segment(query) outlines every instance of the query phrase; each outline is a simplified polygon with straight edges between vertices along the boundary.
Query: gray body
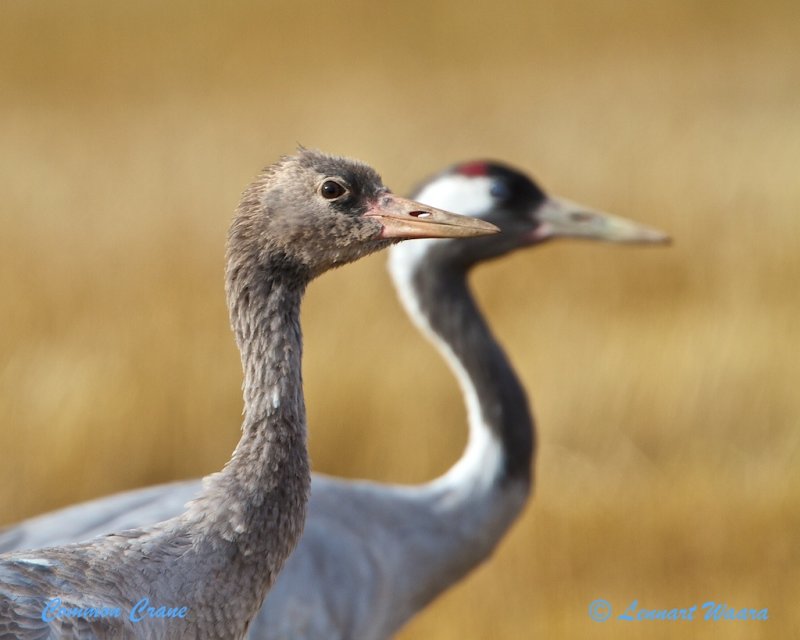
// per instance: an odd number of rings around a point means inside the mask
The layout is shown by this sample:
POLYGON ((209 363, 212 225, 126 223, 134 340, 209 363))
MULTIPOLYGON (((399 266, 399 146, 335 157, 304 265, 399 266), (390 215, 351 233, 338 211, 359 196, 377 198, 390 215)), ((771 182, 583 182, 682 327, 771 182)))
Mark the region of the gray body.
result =
MULTIPOLYGON (((443 488, 437 492, 415 488, 348 482, 315 473, 312 483, 309 516, 299 545, 287 562, 251 626, 249 638, 377 639, 389 637, 434 598, 487 558, 525 500, 524 490, 494 507, 507 513, 504 517, 475 513, 476 518, 494 521, 494 527, 475 527, 472 520, 464 522, 462 491, 443 488)), ((198 482, 190 481, 127 492, 35 518, 6 533, 0 544, 17 548, 57 539, 74 539, 163 516, 166 511, 180 512, 200 487, 198 482)))

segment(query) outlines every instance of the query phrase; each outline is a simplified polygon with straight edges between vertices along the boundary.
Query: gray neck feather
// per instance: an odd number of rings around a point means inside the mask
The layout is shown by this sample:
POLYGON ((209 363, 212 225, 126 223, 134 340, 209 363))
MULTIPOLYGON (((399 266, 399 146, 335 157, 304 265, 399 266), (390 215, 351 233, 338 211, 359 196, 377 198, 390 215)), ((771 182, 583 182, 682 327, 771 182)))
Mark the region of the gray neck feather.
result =
POLYGON ((310 479, 306 443, 306 415, 302 389, 301 359, 302 345, 299 318, 301 298, 307 282, 306 274, 277 260, 266 266, 253 261, 237 262, 229 258, 227 288, 232 326, 240 349, 244 374, 244 415, 241 438, 230 460, 222 471, 205 478, 203 494, 191 504, 184 518, 214 577, 215 588, 221 590, 220 572, 229 573, 228 578, 238 593, 244 588, 250 592, 254 613, 302 533, 310 479), (226 560, 217 563, 215 555, 226 560))

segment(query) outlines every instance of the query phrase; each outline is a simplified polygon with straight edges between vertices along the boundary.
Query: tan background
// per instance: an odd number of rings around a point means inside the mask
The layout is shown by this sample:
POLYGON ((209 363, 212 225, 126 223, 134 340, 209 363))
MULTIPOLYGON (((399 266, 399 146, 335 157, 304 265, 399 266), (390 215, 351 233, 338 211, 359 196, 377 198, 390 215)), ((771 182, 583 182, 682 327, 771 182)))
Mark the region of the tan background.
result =
MULTIPOLYGON (((664 228, 677 239, 670 249, 630 249, 571 242, 522 253, 482 268, 473 278, 481 301, 534 399, 541 434, 535 499, 492 561, 428 609, 400 635, 404 640, 450 638, 788 638, 800 635, 799 321, 800 231, 800 15, 797 2, 500 1, 496 2, 156 2, 4 0, 0 32, 0 523, 76 501, 145 484, 204 474, 222 466, 238 437, 240 371, 224 308, 222 280, 224 233, 239 192, 259 168, 300 143, 368 160, 398 192, 450 162, 490 155, 530 170, 552 192, 664 228), (635 598, 649 608, 672 608, 715 599, 737 607, 769 607, 769 623, 592 623, 588 603, 600 596, 619 609, 635 598)), ((465 435, 463 408, 452 376, 404 318, 385 273, 383 256, 375 256, 314 283, 305 304, 306 380, 314 467, 323 472, 395 482, 420 482, 441 473, 461 452, 465 435)))

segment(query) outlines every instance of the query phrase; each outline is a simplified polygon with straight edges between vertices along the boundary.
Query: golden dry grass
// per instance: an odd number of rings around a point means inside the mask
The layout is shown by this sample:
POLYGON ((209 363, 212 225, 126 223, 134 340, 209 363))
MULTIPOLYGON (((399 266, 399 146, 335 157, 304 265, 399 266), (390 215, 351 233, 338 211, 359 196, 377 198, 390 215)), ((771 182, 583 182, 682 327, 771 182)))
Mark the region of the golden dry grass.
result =
MULTIPOLYGON (((541 434, 535 499, 493 560, 423 613, 401 634, 401 638, 786 638, 800 636, 800 438, 798 284, 800 277, 800 13, 795 2, 644 2, 434 3, 226 3, 5 0, 0 21, 0 318, 0 521, 9 522, 61 505, 131 487, 208 473, 224 463, 238 436, 240 372, 222 301, 222 261, 225 230, 239 191, 259 167, 301 143, 369 160, 398 191, 449 162, 477 156, 495 156, 532 170, 551 191, 667 229, 677 240, 670 249, 630 249, 565 242, 481 268, 474 280, 485 308, 533 396, 541 434), (717 599, 738 607, 770 607, 769 623, 592 623, 588 603, 600 596, 621 607, 637 597, 644 607, 669 608, 717 599)), ((450 374, 402 316, 378 255, 327 276, 311 287, 305 309, 306 379, 315 469, 346 476, 412 483, 436 476, 458 457, 466 435, 460 397, 450 374)))

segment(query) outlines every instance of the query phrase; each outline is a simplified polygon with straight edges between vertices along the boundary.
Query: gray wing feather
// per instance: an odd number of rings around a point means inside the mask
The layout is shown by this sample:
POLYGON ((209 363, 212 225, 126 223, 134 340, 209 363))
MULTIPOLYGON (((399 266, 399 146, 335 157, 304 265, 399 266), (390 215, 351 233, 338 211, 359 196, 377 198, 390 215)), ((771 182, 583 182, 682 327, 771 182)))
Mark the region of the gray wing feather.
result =
POLYGON ((26 520, 18 525, 0 530, 0 553, 16 550, 34 549, 72 543, 117 531, 123 531, 163 521, 178 515, 184 511, 185 504, 196 497, 202 487, 199 479, 149 487, 116 494, 65 508, 26 520))

